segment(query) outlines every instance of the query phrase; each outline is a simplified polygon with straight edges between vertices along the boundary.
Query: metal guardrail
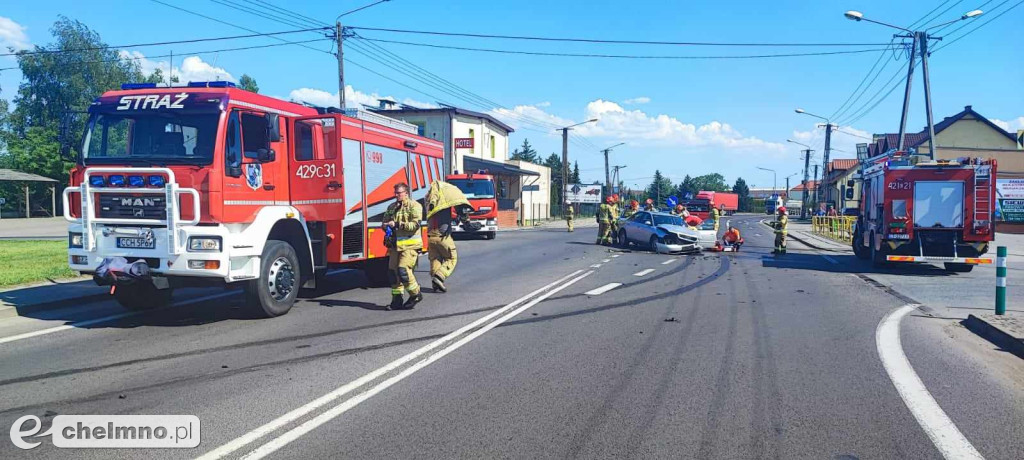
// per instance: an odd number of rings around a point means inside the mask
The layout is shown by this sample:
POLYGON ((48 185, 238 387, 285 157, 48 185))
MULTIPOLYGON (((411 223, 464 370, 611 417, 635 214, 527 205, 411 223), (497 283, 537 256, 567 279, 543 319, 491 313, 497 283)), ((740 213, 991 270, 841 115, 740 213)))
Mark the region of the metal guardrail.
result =
POLYGON ((856 217, 848 216, 814 216, 812 219, 812 232, 833 240, 848 243, 852 242, 853 234, 853 228, 856 221, 856 217))

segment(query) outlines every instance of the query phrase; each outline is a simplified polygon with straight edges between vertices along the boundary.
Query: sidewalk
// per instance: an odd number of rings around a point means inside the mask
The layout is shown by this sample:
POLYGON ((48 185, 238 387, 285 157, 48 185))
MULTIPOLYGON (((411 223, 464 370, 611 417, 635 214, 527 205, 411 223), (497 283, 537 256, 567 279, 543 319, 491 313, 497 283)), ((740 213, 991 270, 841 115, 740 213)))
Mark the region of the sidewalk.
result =
POLYGON ((33 218, 29 219, 21 218, 12 218, 0 219, 0 239, 66 239, 68 236, 68 224, 63 217, 56 217, 54 218, 33 218))
MULTIPOLYGON (((567 224, 565 220, 557 219, 551 219, 553 220, 539 221, 535 226, 524 226, 508 228, 506 227, 499 227, 497 231, 521 231, 535 229, 554 229, 567 230, 567 224)), ((574 229, 589 228, 596 228, 599 226, 591 216, 590 218, 580 219, 574 219, 574 229)))

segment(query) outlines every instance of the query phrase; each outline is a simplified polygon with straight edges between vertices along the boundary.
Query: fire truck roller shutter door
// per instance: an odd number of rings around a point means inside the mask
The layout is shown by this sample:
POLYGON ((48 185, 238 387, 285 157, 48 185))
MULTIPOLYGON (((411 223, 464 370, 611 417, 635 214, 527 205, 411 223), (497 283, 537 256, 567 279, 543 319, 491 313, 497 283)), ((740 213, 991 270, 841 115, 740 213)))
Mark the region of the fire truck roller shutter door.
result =
POLYGON ((345 214, 343 218, 342 251, 343 259, 358 258, 363 257, 364 251, 364 221, 366 208, 362 205, 364 199, 363 176, 362 145, 359 141, 350 139, 342 139, 342 171, 344 182, 344 198, 345 214))

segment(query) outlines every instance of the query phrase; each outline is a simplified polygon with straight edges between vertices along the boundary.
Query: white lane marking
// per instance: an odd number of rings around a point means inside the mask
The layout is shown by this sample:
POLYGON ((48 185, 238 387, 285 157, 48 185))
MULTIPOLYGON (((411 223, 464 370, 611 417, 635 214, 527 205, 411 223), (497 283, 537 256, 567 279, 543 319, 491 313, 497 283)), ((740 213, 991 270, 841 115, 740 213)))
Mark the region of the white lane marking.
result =
POLYGON ((666 265, 671 263, 678 259, 670 259, 661 263, 662 265, 666 265))
POLYGON ((611 258, 616 258, 620 256, 621 255, 616 254, 614 255, 612 255, 611 258))
POLYGON ((637 277, 643 276, 650 273, 656 271, 653 269, 647 269, 643 270, 634 274, 634 276, 639 276, 637 277))
POLYGON ((343 414, 354 407, 400 381, 482 335, 492 329, 593 273, 593 271, 588 271, 549 291, 483 327, 404 370, 398 374, 320 414, 243 456, 247 460, 257 460, 271 454, 309 432, 343 414))
POLYGON ((622 283, 609 283, 605 285, 590 291, 585 292, 585 295, 600 295, 606 292, 616 288, 622 285, 622 283))
POLYGON ((425 354, 451 340, 505 312, 530 298, 579 274, 583 270, 578 270, 570 274, 519 298, 505 306, 459 329, 381 367, 318 398, 271 421, 198 458, 207 460, 221 458, 298 419, 393 370, 402 365, 425 354))
POLYGON ((603 258, 602 263, 607 263, 611 261, 610 259, 604 259, 603 258))
POLYGON ((602 264, 594 264, 589 267, 591 268, 597 268, 601 267, 602 264))
POLYGON ((917 308, 916 304, 908 304, 890 313, 878 325, 876 331, 876 345, 879 356, 889 376, 904 402, 922 428, 945 458, 950 459, 983 459, 981 455, 963 435, 937 403, 913 369, 902 349, 900 335, 900 322, 903 317, 917 308))
POLYGON ((833 264, 838 264, 839 262, 830 256, 822 254, 821 257, 822 257, 830 263, 833 264))
POLYGON ((83 327, 129 317, 140 315, 144 313, 151 313, 204 301, 236 294, 234 291, 230 291, 196 298, 173 304, 169 306, 145 311, 133 311, 116 314, 93 319, 75 322, 46 329, 0 338, 0 344, 8 343, 30 338, 83 327))

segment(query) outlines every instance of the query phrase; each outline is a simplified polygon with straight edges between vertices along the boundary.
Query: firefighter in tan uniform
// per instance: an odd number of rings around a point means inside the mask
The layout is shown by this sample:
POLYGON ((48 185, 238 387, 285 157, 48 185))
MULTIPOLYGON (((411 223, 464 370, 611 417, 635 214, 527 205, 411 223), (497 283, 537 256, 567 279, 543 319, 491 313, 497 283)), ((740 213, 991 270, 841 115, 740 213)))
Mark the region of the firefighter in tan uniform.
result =
POLYGON ((775 247, 773 254, 783 255, 786 254, 786 238, 788 231, 788 222, 787 211, 785 207, 780 206, 777 211, 777 218, 772 224, 775 235, 775 247))
POLYGON ((618 220, 621 214, 621 210, 619 202, 619 198, 617 194, 613 194, 612 199, 610 213, 611 211, 610 227, 609 231, 612 244, 617 245, 619 244, 618 237, 619 224, 618 220))
POLYGON ((456 219, 464 225, 469 222, 469 213, 473 210, 464 194, 456 186, 440 181, 432 181, 427 196, 427 214, 428 258, 430 262, 430 269, 432 285, 435 292, 448 292, 445 282, 451 275, 458 261, 456 245, 451 235, 453 222, 453 210, 456 219))
POLYGON ((568 228, 568 232, 574 232, 574 212, 575 214, 574 208, 570 201, 566 201, 566 213, 565 215, 567 223, 568 228))
POLYGON ((718 209, 711 205, 711 209, 709 214, 709 218, 713 221, 714 225, 714 229, 717 236, 717 232, 719 229, 719 222, 720 214, 718 209))
POLYGON ((610 233, 611 229, 612 212, 612 208, 611 204, 613 200, 611 196, 608 196, 605 203, 600 206, 597 215, 597 220, 599 224, 599 233, 597 241, 597 244, 602 245, 611 243, 610 233))
POLYGON ((403 182, 394 186, 396 201, 387 208, 383 216, 384 225, 393 231, 393 242, 388 246, 389 262, 389 279, 391 286, 392 299, 389 309, 411 309, 423 299, 419 286, 413 272, 422 243, 420 232, 423 213, 421 204, 409 198, 409 186, 403 182), (409 292, 410 298, 403 303, 403 292, 409 292))

